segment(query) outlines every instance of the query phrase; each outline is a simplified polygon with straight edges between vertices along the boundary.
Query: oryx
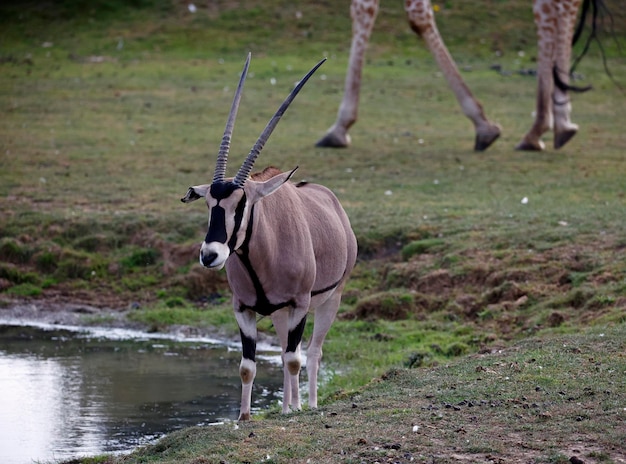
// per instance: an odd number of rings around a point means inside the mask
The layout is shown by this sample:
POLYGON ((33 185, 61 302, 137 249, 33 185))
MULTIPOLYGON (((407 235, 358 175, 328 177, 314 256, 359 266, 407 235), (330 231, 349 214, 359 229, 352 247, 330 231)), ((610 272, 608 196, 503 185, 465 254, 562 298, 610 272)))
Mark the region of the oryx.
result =
POLYGON ((283 413, 301 407, 299 395, 300 347, 307 314, 314 311, 314 329, 307 351, 307 369, 309 385, 309 406, 317 408, 317 376, 325 337, 338 311, 342 292, 356 260, 357 243, 348 218, 335 195, 324 186, 307 183, 294 184, 288 181, 297 168, 284 174, 275 168, 267 168, 261 173, 248 177, 258 155, 286 109, 309 78, 323 62, 318 63, 296 86, 271 119, 234 178, 225 178, 227 160, 233 128, 250 59, 248 55, 234 99, 218 155, 212 183, 190 187, 182 202, 188 202, 205 197, 209 212, 208 231, 200 250, 200 262, 207 268, 220 269, 225 265, 229 283, 233 294, 233 307, 240 330, 242 345, 242 358, 239 369, 242 382, 242 396, 239 420, 249 420, 252 387, 256 372, 255 354, 257 334, 256 315, 270 316, 281 343, 284 372, 283 413))

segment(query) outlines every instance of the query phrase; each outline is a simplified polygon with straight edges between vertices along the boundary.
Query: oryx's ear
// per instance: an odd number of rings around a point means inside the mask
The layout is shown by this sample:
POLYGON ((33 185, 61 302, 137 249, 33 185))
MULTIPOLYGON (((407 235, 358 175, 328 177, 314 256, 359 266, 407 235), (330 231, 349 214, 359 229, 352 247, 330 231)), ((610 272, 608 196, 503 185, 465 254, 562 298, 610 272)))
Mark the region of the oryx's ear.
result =
POLYGON ((294 173, 298 169, 298 165, 292 171, 279 174, 264 182, 254 182, 254 188, 246 189, 246 194, 250 203, 253 204, 265 197, 273 193, 290 179, 294 173))
POLYGON ((189 188, 185 196, 181 200, 182 202, 187 203, 194 201, 201 198, 205 197, 207 192, 209 189, 211 184, 204 184, 206 185, 193 186, 189 188))

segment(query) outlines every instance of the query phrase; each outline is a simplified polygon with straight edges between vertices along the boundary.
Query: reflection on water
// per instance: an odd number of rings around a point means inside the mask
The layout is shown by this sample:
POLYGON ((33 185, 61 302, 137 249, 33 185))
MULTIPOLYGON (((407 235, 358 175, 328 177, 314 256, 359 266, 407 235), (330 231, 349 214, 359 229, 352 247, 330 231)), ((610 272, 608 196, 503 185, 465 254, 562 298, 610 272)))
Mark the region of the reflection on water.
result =
MULTIPOLYGON (((185 426, 208 424, 237 418, 240 399, 240 380, 237 374, 241 351, 205 340, 181 342, 164 338, 157 339, 139 338, 125 339, 55 328, 47 329, 13 325, 0 325, 0 461, 4 464, 19 464, 128 450, 185 426)), ((275 403, 280 396, 282 374, 273 352, 271 357, 258 359, 258 370, 253 397, 256 409, 275 403)))

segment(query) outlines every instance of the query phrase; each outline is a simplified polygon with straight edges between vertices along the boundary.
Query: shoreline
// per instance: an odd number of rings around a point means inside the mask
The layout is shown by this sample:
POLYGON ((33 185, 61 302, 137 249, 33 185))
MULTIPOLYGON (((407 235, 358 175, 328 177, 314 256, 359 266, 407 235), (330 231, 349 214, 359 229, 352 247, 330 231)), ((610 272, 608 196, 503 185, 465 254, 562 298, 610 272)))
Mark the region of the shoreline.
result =
MULTIPOLYGON (((226 334, 220 327, 200 327, 185 325, 172 325, 158 331, 152 330, 148 325, 138 322, 129 320, 127 316, 135 309, 116 309, 105 307, 98 307, 83 303, 57 301, 53 302, 42 300, 0 300, 0 325, 18 325, 38 327, 49 329, 64 329, 74 331, 83 330, 93 332, 98 336, 112 336, 106 334, 104 330, 113 331, 115 338, 124 338, 123 333, 129 338, 166 338, 181 342, 190 342, 199 341, 224 345, 241 350, 239 334, 226 334)), ((258 345, 258 351, 280 352, 280 346, 274 334, 259 332, 258 345)))

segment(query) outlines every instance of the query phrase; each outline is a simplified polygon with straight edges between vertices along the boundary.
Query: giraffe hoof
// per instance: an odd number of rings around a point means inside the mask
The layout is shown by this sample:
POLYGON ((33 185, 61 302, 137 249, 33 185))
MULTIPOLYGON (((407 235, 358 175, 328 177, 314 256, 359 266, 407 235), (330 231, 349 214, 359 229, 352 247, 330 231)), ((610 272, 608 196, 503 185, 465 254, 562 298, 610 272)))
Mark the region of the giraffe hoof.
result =
POLYGON ((525 139, 524 138, 515 148, 516 150, 521 151, 543 151, 545 148, 545 144, 541 141, 537 141, 537 143, 533 143, 529 142, 525 139))
POLYGON ((501 135, 501 128, 497 125, 493 125, 490 130, 485 133, 481 134, 478 133, 476 134, 474 151, 483 151, 490 147, 501 135))
POLYGON ((330 131, 326 135, 319 140, 316 144, 317 147, 332 148, 347 148, 350 144, 350 136, 347 134, 339 135, 334 132, 330 131))
POLYGON ((576 135, 578 129, 569 129, 569 130, 559 132, 559 133, 555 134, 554 141, 554 149, 558 149, 562 147, 572 138, 576 135))

